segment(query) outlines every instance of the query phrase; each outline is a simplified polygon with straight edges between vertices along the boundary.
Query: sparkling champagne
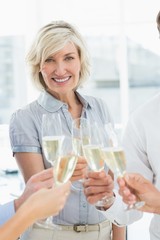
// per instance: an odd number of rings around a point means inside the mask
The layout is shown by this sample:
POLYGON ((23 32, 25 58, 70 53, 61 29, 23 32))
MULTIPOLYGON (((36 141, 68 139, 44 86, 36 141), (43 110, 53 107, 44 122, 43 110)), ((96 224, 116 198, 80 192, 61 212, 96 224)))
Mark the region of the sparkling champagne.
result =
POLYGON ((89 145, 90 143, 90 138, 87 136, 83 136, 82 139, 82 144, 85 145, 89 145))
POLYGON ((54 174, 55 182, 57 185, 62 184, 68 181, 72 175, 76 166, 77 160, 77 156, 75 155, 69 154, 71 155, 63 156, 59 157, 58 159, 55 163, 54 170, 54 174))
POLYGON ((73 143, 73 149, 76 155, 81 156, 83 155, 83 153, 81 139, 77 138, 74 138, 72 139, 73 143))
POLYGON ((53 164, 57 158, 58 158, 60 154, 60 150, 63 139, 63 137, 61 136, 44 136, 42 139, 42 143, 44 151, 45 156, 49 162, 53 165, 53 164))
POLYGON ((126 160, 124 152, 122 148, 121 147, 117 148, 113 147, 110 147, 102 149, 102 152, 104 160, 109 168, 110 168, 112 172, 116 174, 118 176, 123 176, 126 170, 126 160))
POLYGON ((81 156, 85 155, 83 154, 82 141, 84 145, 89 144, 89 138, 87 137, 83 138, 82 140, 78 138, 73 138, 73 147, 74 151, 77 155, 81 156))
POLYGON ((103 157, 100 146, 90 145, 84 145, 83 148, 84 154, 88 164, 90 168, 94 171, 100 171, 104 169, 104 162, 103 157))

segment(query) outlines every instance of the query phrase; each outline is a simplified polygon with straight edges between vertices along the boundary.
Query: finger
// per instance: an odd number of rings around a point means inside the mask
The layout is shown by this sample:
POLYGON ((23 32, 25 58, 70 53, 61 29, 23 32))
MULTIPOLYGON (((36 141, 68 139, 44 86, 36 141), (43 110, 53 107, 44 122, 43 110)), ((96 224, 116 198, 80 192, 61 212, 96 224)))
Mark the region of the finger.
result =
POLYGON ((87 168, 87 163, 85 162, 79 162, 81 161, 77 162, 76 167, 76 169, 80 169, 87 168))
POLYGON ((87 173, 87 177, 90 178, 97 179, 101 179, 105 177, 106 175, 107 174, 103 171, 99 172, 93 172, 91 171, 87 173))
POLYGON ((78 163, 80 163, 85 164, 83 163, 87 164, 87 163, 86 159, 82 156, 79 156, 78 159, 78 163))
POLYGON ((71 186, 71 182, 69 181, 65 183, 62 185, 62 187, 65 192, 65 193, 69 193, 70 191, 71 186))
POLYGON ((49 169, 44 170, 36 174, 31 177, 31 180, 34 182, 44 181, 48 179, 53 178, 53 168, 49 168, 49 169))
POLYGON ((114 184, 113 180, 109 177, 110 178, 106 177, 100 180, 92 179, 89 179, 91 178, 85 180, 84 183, 84 187, 95 186, 102 186, 102 185, 106 187, 110 186, 113 187, 114 185, 114 184))
POLYGON ((131 191, 127 188, 122 189, 124 190, 119 190, 119 194, 123 197, 123 201, 128 202, 126 203, 131 203, 132 201, 132 203, 136 201, 136 196, 130 192, 131 191))
POLYGON ((140 182, 142 184, 147 181, 149 181, 145 179, 142 175, 138 174, 126 173, 124 176, 124 178, 127 183, 128 184, 133 186, 134 188, 134 185, 138 183, 139 186, 140 182))
POLYGON ((74 175, 71 177, 71 181, 76 181, 84 178, 84 175, 82 174, 80 175, 74 175))
POLYGON ((130 188, 129 190, 127 187, 123 187, 119 189, 119 192, 121 196, 129 196, 127 195, 131 194, 130 188))
POLYGON ((99 187, 92 186, 94 187, 89 187, 84 189, 85 195, 89 196, 88 195, 103 193, 107 193, 112 191, 112 189, 107 189, 107 188, 103 186, 97 186, 99 187))
POLYGON ((42 188, 52 188, 53 184, 53 177, 49 179, 44 181, 39 182, 39 189, 42 188))
POLYGON ((106 195, 102 193, 98 193, 100 194, 89 196, 88 195, 87 200, 90 204, 94 204, 105 196, 106 196, 106 195))
POLYGON ((85 174, 86 176, 86 168, 82 168, 84 169, 75 169, 74 173, 72 174, 75 175, 81 175, 85 174))
POLYGON ((120 187, 124 187, 125 186, 125 182, 124 179, 119 177, 117 180, 117 184, 118 183, 120 187))

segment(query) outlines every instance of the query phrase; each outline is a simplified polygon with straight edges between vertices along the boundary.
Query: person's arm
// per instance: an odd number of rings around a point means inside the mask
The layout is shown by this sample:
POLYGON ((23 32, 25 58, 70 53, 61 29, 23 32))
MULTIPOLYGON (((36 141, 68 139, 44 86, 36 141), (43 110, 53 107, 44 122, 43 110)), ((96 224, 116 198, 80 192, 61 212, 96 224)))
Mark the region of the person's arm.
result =
POLYGON ((36 221, 36 220, 46 218, 51 215, 57 215, 62 209, 63 208, 70 190, 70 183, 68 182, 60 187, 53 189, 54 188, 48 189, 42 189, 38 191, 29 197, 21 206, 13 217, 0 228, 0 235, 1 240, 16 240, 22 232, 36 221))
POLYGON ((126 240, 126 227, 119 227, 114 224, 112 224, 112 240, 126 240))
POLYGON ((16 212, 18 209, 28 197, 38 190, 42 188, 51 188, 53 185, 53 168, 49 168, 49 169, 44 170, 38 173, 33 175, 27 182, 23 193, 22 194, 19 198, 14 200, 14 204, 15 210, 16 212))
POLYGON ((0 225, 4 224, 4 223, 12 217, 18 209, 28 197, 38 190, 42 188, 51 188, 53 185, 53 168, 49 168, 49 169, 41 171, 41 172, 34 175, 29 179, 24 190, 24 191, 21 196, 17 199, 15 199, 15 200, 2 205, 0 205, 0 225))
POLYGON ((105 216, 106 218, 116 225, 121 227, 130 224, 136 220, 138 220, 142 215, 142 213, 138 211, 125 211, 123 210, 127 207, 126 206, 123 202, 121 197, 118 193, 117 189, 114 189, 114 194, 113 191, 113 185, 112 187, 113 182, 111 177, 110 175, 106 175, 101 172, 102 173, 93 172, 89 172, 88 174, 88 178, 84 183, 84 192, 88 201, 90 204, 94 204, 103 197, 107 196, 111 196, 115 195, 115 201, 111 204, 107 206, 104 207, 101 211, 105 216))
POLYGON ((123 201, 128 204, 132 204, 139 200, 145 202, 145 205, 138 210, 142 211, 147 212, 160 214, 160 193, 151 182, 144 178, 142 175, 138 174, 133 174, 129 173, 124 176, 124 179, 118 179, 119 187, 120 187, 119 192, 122 197, 123 197, 123 201))
POLYGON ((13 200, 4 204, 0 205, 0 226, 2 225, 10 219, 15 213, 14 201, 13 200))
POLYGON ((44 170, 44 166, 43 162, 42 155, 37 153, 22 153, 18 152, 20 153, 15 153, 15 157, 18 165, 24 178, 25 182, 27 182, 30 178, 32 175, 36 174, 41 171, 44 170))

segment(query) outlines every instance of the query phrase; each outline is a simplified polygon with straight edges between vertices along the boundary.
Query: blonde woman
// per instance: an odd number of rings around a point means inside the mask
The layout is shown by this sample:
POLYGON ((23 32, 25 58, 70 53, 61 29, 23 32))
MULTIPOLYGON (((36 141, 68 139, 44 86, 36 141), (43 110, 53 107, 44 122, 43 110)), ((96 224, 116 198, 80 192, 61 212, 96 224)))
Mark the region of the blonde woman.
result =
MULTIPOLYGON (((62 120, 64 135, 71 135, 72 120, 76 118, 83 117, 96 122, 101 126, 105 123, 112 121, 107 105, 100 99, 94 97, 81 95, 77 89, 82 86, 88 78, 90 73, 90 66, 87 48, 83 38, 74 26, 64 21, 53 21, 40 29, 36 36, 27 56, 27 62, 30 69, 32 80, 41 91, 39 98, 25 107, 14 113, 11 119, 10 126, 10 136, 12 148, 15 157, 26 182, 33 174, 51 166, 46 160, 42 148, 42 139, 41 134, 42 114, 46 113, 59 114, 62 120)), ((64 208, 59 215, 53 218, 54 224, 61 225, 62 231, 58 231, 51 229, 46 231, 34 224, 22 237, 22 239, 34 240, 48 239, 64 239, 69 240, 74 239, 110 240, 112 236, 112 224, 105 216, 92 205, 88 203, 84 194, 82 185, 81 190, 77 191, 72 190, 67 202, 64 208)), ((71 179, 73 185, 81 184, 79 180, 83 178, 86 171, 86 161, 82 155, 79 159, 75 170, 71 179)), ((113 180, 106 170, 106 177, 110 182, 109 191, 106 190, 101 196, 108 194, 110 196, 114 195, 113 190, 113 180)), ((124 239, 124 233, 123 228, 119 229, 116 240, 120 240, 124 239), (121 231, 122 237, 119 236, 121 231)))

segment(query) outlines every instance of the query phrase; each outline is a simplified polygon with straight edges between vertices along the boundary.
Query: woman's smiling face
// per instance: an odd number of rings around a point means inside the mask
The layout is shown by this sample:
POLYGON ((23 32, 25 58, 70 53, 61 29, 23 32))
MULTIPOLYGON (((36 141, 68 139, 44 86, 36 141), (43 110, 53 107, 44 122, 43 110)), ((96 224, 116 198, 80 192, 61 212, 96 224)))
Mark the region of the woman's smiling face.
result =
POLYGON ((40 71, 42 75, 48 90, 51 94, 61 95, 67 94, 74 89, 75 89, 79 81, 79 78, 81 66, 80 59, 78 51, 76 47, 72 42, 68 42, 62 49, 53 55, 49 56, 42 65, 40 71))

